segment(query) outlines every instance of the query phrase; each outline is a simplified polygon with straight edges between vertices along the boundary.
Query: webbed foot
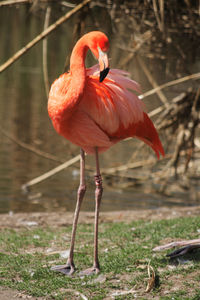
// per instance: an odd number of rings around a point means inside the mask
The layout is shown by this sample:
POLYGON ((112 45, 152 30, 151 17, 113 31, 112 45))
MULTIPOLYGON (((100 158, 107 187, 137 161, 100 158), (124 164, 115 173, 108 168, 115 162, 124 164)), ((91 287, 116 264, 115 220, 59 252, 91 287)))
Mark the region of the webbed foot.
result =
POLYGON ((65 275, 70 276, 74 273, 75 269, 75 266, 72 264, 67 264, 63 265, 59 265, 51 267, 51 270, 58 272, 59 272, 65 275))

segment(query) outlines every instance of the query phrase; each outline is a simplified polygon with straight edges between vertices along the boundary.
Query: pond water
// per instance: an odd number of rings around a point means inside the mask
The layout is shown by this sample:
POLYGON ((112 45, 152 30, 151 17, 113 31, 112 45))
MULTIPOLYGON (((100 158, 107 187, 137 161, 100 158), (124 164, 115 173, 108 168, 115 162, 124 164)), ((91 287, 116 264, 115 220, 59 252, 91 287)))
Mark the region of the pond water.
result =
MULTIPOLYGON (((0 193, 0 213, 12 211, 17 212, 49 211, 62 210, 74 211, 76 192, 79 181, 78 163, 42 182, 32 187, 28 193, 23 193, 21 186, 30 180, 56 167, 59 163, 40 156, 24 148, 21 143, 25 143, 37 149, 54 155, 61 161, 65 161, 79 154, 79 149, 56 134, 48 117, 47 110, 47 97, 45 91, 42 62, 43 45, 41 41, 0 75, 0 193)), ((126 17, 125 12, 121 11, 121 16, 115 24, 116 28, 112 28, 108 12, 104 7, 93 7, 90 14, 83 16, 77 14, 59 28, 48 37, 48 66, 49 82, 52 83, 64 70, 64 65, 70 55, 72 47, 75 41, 75 30, 78 26, 86 32, 97 28, 107 33, 111 45, 109 55, 111 59, 111 66, 115 68, 122 67, 130 72, 132 78, 141 83, 143 91, 148 91, 152 87, 135 57, 124 63, 130 53, 120 48, 130 47, 130 40, 132 36, 131 26, 126 17)), ((4 62, 38 34, 43 31, 45 13, 45 9, 40 9, 33 13, 25 5, 14 7, 0 7, 0 64, 4 62)), ((159 206, 182 205, 193 205, 186 197, 179 198, 175 203, 172 199, 159 194, 149 193, 141 186, 123 188, 115 183, 115 187, 106 182, 103 197, 102 210, 113 210, 143 208, 155 208, 159 206)), ((180 58, 178 53, 171 53, 167 59, 157 58, 145 58, 144 53, 142 57, 158 84, 163 83, 176 78, 178 71, 184 73, 180 64, 179 69, 176 73, 171 66, 180 58)), ((118 144, 101 155, 100 159, 102 167, 110 167, 122 165, 128 161, 140 143, 136 141, 126 141, 118 144)), ((93 178, 87 172, 88 189, 83 206, 83 210, 94 210, 94 189, 93 178)), ((155 95, 144 99, 148 112, 160 105, 160 99, 155 95)), ((67 8, 56 7, 51 11, 50 24, 63 15, 67 8)), ((166 95, 169 99, 186 89, 186 84, 167 90, 166 95)), ((197 62, 186 61, 184 66, 189 73, 195 73, 198 69, 197 62)), ((92 56, 88 54, 87 65, 93 65, 95 62, 92 56)), ((93 157, 89 156, 86 161, 89 166, 94 167, 93 157)), ((151 150, 147 151, 147 158, 154 155, 151 150)))

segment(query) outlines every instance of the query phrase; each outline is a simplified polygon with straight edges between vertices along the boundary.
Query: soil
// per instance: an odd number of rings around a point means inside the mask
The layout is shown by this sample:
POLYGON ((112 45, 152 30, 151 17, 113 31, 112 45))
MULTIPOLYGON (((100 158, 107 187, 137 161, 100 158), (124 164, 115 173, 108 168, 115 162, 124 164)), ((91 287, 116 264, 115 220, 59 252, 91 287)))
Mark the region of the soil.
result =
POLYGON ((36 298, 29 295, 27 295, 22 292, 16 291, 8 288, 0 287, 0 300, 20 300, 24 299, 37 300, 44 300, 46 299, 42 297, 38 297, 36 298))
MULTIPOLYGON (((194 216, 200 214, 200 206, 196 206, 192 207, 184 207, 162 208, 152 210, 148 209, 148 210, 123 211, 101 212, 100 215, 100 222, 129 222, 137 220, 155 220, 168 219, 187 216, 194 216)), ((1 214, 0 221, 0 228, 16 228, 34 226, 47 226, 51 227, 71 225, 73 220, 73 212, 57 212, 47 213, 39 212, 37 213, 19 213, 1 214)), ((88 224, 93 223, 94 219, 94 213, 90 212, 80 212, 79 222, 88 224)))

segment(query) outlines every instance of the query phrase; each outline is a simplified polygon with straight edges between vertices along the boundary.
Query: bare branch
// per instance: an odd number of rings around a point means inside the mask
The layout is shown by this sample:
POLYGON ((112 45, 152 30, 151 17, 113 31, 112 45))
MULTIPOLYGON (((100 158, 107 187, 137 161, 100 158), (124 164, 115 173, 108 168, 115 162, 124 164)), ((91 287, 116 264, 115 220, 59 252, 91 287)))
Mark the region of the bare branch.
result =
POLYGON ((1 1, 0 3, 0 7, 10 5, 22 4, 27 3, 32 3, 32 0, 7 0, 5 1, 1 1))
POLYGON ((186 81, 194 79, 192 80, 195 80, 200 79, 200 71, 199 73, 195 73, 178 79, 176 79, 172 81, 170 81, 155 88, 146 92, 138 97, 140 97, 140 99, 144 99, 144 98, 149 96, 155 93, 160 90, 164 89, 164 88, 178 84, 179 84, 186 81))
POLYGON ((158 246, 153 249, 153 251, 161 251, 176 247, 178 247, 190 245, 200 244, 200 239, 194 239, 192 240, 185 240, 172 242, 164 245, 158 246))
MULTIPOLYGON (((137 59, 145 74, 152 86, 156 89, 158 87, 158 86, 155 80, 150 72, 147 67, 143 60, 138 56, 137 59)), ((165 106, 166 107, 170 106, 169 105, 168 101, 166 97, 162 91, 158 89, 159 90, 156 90, 156 92, 161 101, 165 106)))
POLYGON ((22 189, 26 191, 29 187, 38 183, 52 176, 68 167, 80 160, 80 155, 78 155, 73 158, 60 165, 55 168, 32 180, 31 180, 22 186, 22 189))
MULTIPOLYGON (((49 80, 48 76, 47 59, 47 38, 46 38, 44 39, 43 40, 43 69, 44 81, 46 94, 48 100, 49 88, 49 80)), ((49 22, 51 12, 51 8, 49 5, 46 10, 45 20, 44 25, 44 30, 46 30, 48 28, 49 22)))
POLYGON ((6 69, 22 56, 25 53, 31 48, 48 35, 52 32, 59 26, 67 20, 74 14, 81 9, 90 2, 93 0, 84 0, 84 1, 75 7, 75 8, 68 12, 54 23, 54 24, 51 25, 45 30, 30 42, 24 47, 18 51, 9 59, 3 64, 0 67, 0 73, 4 71, 6 69))

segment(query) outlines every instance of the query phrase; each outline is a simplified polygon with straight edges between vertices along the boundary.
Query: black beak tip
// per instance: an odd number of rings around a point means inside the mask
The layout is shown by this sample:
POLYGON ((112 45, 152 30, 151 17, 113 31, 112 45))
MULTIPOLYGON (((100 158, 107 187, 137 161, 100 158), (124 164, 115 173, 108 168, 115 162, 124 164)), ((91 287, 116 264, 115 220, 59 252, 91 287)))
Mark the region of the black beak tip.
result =
POLYGON ((102 71, 100 73, 99 81, 102 82, 103 82, 103 81, 106 77, 109 72, 110 69, 108 67, 106 68, 102 71))

